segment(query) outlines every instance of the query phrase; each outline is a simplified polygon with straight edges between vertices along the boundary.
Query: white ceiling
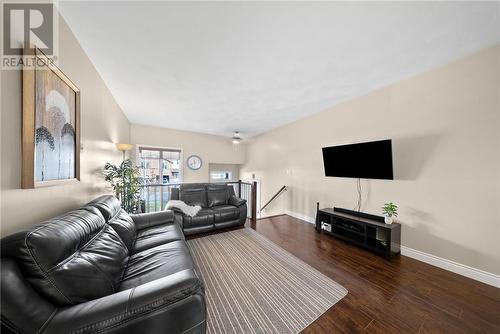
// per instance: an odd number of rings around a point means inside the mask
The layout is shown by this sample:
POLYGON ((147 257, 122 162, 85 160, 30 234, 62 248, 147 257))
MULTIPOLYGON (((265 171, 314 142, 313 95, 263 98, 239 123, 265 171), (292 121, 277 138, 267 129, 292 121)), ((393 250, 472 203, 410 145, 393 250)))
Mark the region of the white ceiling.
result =
POLYGON ((59 9, 132 124, 136 123, 229 136, 238 129, 244 137, 253 136, 323 110, 347 99, 362 95, 372 90, 440 65, 500 42, 500 3, 425 2, 327 2, 318 3, 304 2, 92 2, 59 2, 59 9))

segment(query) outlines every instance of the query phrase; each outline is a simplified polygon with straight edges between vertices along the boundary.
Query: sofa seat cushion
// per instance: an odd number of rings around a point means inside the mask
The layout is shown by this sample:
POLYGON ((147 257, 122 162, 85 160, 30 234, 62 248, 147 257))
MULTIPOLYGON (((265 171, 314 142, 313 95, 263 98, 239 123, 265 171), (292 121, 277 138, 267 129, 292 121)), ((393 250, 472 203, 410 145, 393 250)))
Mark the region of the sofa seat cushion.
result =
POLYGON ((96 208, 90 207, 72 211, 10 236, 2 240, 2 255, 15 258, 27 281, 42 295, 56 305, 73 305, 105 296, 114 293, 119 286, 124 269, 128 261, 128 250, 122 240, 114 229, 106 223, 104 217, 96 208))
POLYGON ((121 283, 119 290, 121 291, 133 288, 166 276, 188 269, 197 270, 191 256, 185 240, 175 241, 149 249, 140 252, 131 256, 121 283))
POLYGON ((132 253, 138 253, 151 248, 174 241, 179 240, 183 240, 185 239, 181 229, 177 224, 172 223, 172 224, 161 225, 148 228, 138 231, 134 246, 133 247, 132 253))
POLYGON ((219 205, 221 206, 216 206, 212 208, 214 213, 214 220, 215 224, 234 220, 238 220, 240 216, 240 212, 239 208, 231 205, 219 205))
POLYGON ((198 212, 196 216, 192 217, 185 215, 183 217, 183 227, 184 229, 188 228, 208 226, 213 226, 214 224, 214 212, 212 209, 208 208, 203 208, 198 212))

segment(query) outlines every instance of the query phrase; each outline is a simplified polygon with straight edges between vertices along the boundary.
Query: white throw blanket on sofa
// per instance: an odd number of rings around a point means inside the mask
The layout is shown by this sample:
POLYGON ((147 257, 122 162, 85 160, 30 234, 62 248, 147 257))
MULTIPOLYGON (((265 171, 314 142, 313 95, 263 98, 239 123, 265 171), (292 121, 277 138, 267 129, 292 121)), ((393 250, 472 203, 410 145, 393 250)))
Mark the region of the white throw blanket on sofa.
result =
POLYGON ((194 206, 187 205, 185 202, 178 200, 169 200, 166 205, 165 210, 175 210, 183 212, 183 213, 192 217, 196 216, 197 213, 201 210, 201 206, 198 205, 194 206))

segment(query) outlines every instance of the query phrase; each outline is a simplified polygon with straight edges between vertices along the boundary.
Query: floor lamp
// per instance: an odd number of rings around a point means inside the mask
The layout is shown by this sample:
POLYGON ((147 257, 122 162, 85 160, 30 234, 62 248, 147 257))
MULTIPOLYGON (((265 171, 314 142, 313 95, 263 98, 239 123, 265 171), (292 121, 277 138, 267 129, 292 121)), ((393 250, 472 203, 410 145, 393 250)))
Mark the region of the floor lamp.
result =
POLYGON ((131 144, 122 143, 118 143, 117 142, 116 147, 119 151, 122 151, 123 155, 123 161, 125 160, 125 156, 126 152, 132 149, 133 145, 131 144))

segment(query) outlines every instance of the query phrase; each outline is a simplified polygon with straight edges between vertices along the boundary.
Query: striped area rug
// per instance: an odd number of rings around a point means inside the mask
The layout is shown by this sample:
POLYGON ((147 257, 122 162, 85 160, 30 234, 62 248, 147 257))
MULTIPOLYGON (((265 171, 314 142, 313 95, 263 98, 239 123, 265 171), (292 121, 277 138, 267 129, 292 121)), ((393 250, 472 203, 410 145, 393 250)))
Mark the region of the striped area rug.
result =
POLYGON ((247 228, 218 234, 187 241, 193 256, 203 276, 206 288, 207 310, 207 333, 213 334, 226 333, 298 333, 306 327, 347 294, 347 290, 337 283, 251 229, 247 228))

